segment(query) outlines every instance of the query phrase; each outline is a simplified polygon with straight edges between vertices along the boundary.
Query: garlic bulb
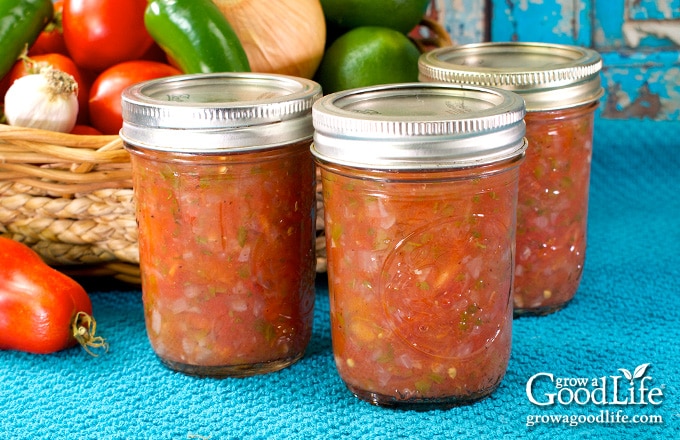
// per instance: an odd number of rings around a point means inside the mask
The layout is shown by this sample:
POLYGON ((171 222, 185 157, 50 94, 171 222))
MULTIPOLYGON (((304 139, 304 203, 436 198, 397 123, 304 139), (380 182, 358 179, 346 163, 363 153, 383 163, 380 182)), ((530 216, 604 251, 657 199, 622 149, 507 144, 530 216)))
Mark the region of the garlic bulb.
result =
POLYGON ((312 78, 320 63, 324 50, 326 38, 326 24, 320 0, 213 0, 233 27, 246 53, 253 72, 286 74, 306 78, 312 78))
POLYGON ((41 69, 39 73, 26 75, 15 80, 6 93, 4 104, 4 111, 9 125, 42 129, 67 133, 71 131, 75 125, 78 113, 77 84, 74 78, 65 72, 48 67, 41 69))

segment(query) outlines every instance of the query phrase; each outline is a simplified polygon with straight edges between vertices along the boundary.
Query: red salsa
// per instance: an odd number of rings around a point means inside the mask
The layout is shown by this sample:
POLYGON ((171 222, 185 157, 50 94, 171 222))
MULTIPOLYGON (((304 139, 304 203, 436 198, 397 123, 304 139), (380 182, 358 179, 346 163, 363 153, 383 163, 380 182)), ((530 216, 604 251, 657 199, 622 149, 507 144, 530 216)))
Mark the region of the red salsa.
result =
POLYGON ((191 374, 218 376, 240 376, 277 370, 299 359, 303 354, 311 335, 314 298, 315 264, 314 241, 315 174, 308 141, 274 149, 228 155, 192 155, 133 149, 131 154, 136 195, 141 268, 147 332, 154 351, 171 368, 191 374))
POLYGON ((534 314, 549 313, 564 306, 572 299, 579 285, 585 261, 587 215, 593 132, 593 113, 598 103, 565 110, 527 112, 526 118, 528 146, 525 160, 520 168, 520 177, 517 221, 514 305, 516 314, 530 313, 534 314))
POLYGON ((457 170, 418 172, 365 171, 321 162, 325 216, 333 350, 338 371, 348 388, 360 398, 382 405, 470 402, 488 395, 498 386, 506 371, 511 350, 513 255, 518 168, 516 162, 503 165, 488 165, 476 170, 457 170))

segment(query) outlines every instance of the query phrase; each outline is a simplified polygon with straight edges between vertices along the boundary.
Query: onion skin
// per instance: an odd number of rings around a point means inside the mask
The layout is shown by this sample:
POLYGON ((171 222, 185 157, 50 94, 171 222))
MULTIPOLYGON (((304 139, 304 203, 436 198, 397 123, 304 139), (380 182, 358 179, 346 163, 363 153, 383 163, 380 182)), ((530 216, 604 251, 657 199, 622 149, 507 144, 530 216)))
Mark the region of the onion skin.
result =
POLYGON ((320 0, 213 0, 232 26, 246 52, 252 72, 285 74, 309 79, 313 77, 322 59, 326 40, 326 24, 320 0))

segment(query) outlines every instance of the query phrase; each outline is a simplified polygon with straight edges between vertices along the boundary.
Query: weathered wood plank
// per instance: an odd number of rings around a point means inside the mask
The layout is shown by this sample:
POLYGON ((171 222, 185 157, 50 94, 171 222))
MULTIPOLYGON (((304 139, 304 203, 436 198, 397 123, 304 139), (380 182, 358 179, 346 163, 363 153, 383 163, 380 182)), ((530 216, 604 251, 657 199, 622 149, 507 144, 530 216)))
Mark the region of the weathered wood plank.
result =
POLYGON ((589 46, 592 29, 592 24, 589 17, 591 1, 575 0, 492 0, 492 14, 490 38, 495 41, 536 41, 589 46))
POLYGON ((602 117, 614 119, 641 118, 648 118, 656 120, 680 120, 680 59, 677 52, 619 53, 615 52, 603 53, 604 65, 602 77, 606 92, 601 109, 602 117))
POLYGON ((494 41, 537 41, 579 45, 594 48, 602 54, 604 62, 602 77, 606 91, 599 114, 603 118, 649 118, 655 120, 680 120, 680 0, 611 0, 605 1, 583 0, 489 0, 491 15, 489 38, 494 41))
POLYGON ((488 39, 488 29, 486 17, 488 7, 486 1, 472 0, 432 0, 428 12, 428 16, 441 24, 447 31, 455 45, 483 42, 488 39))

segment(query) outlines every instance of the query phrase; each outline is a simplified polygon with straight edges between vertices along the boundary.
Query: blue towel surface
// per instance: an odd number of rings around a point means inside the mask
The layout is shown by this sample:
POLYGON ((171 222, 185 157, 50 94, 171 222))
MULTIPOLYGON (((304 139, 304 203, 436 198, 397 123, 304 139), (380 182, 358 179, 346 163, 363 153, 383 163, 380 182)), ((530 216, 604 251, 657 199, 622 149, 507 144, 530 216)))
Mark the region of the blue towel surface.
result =
MULTIPOLYGON (((680 122, 659 123, 597 120, 592 170, 587 260, 581 285, 573 302, 560 312, 544 317, 525 317, 514 320, 512 358, 503 383, 491 396, 474 404, 450 409, 419 412, 379 408, 359 400, 347 390, 336 372, 331 350, 328 293, 323 275, 318 278, 314 331, 308 350, 299 362, 277 373, 241 379, 199 379, 170 371, 159 363, 146 338, 140 289, 136 286, 90 288, 99 333, 110 342, 110 353, 93 359, 78 347, 47 356, 8 351, 0 352, 0 439, 97 439, 404 438, 527 438, 641 439, 680 438, 680 149, 680 122), (566 401, 573 392, 579 401, 545 406, 530 402, 526 383, 540 372, 567 379, 560 396, 566 401), (606 381, 608 394, 616 383, 619 387, 619 403, 599 402, 593 381, 606 381), (638 403, 640 384, 653 391, 644 393, 645 405, 638 403), (630 402, 629 388, 635 393, 635 403, 630 402), (586 385, 576 383, 579 378, 589 380, 586 385), (626 374, 635 375, 632 387, 626 374)), ((559 391, 546 375, 540 375, 532 389, 537 403, 547 402, 548 394, 559 391)))

